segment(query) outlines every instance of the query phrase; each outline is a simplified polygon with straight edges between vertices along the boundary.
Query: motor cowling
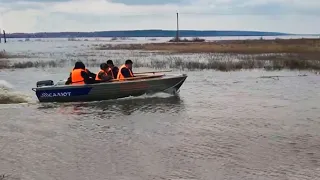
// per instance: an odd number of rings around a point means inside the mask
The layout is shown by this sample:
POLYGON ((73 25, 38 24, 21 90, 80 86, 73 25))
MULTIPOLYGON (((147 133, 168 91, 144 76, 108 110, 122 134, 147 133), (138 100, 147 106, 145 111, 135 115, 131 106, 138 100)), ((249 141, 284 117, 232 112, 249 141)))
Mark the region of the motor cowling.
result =
POLYGON ((47 86, 51 86, 55 84, 54 83, 52 80, 45 80, 41 81, 38 81, 36 85, 37 85, 37 87, 47 86))

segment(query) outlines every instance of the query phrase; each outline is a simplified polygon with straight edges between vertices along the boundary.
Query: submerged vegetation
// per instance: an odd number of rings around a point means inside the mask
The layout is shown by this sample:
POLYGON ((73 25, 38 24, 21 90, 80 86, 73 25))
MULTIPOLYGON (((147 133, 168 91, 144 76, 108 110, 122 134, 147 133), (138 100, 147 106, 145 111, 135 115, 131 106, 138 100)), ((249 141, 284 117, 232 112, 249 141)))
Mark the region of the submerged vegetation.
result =
POLYGON ((203 39, 196 37, 192 38, 191 40, 186 38, 183 39, 179 38, 175 38, 177 37, 170 39, 169 42, 205 42, 205 39, 203 39))
POLYGON ((29 57, 25 55, 11 54, 4 50, 1 50, 0 53, 0 61, 3 59, 18 58, 26 58, 29 57))
MULTIPOLYGON (((161 59, 157 59, 155 58, 150 60, 135 58, 131 59, 134 61, 134 67, 146 67, 160 69, 170 68, 174 69, 189 70, 199 70, 210 69, 224 71, 231 71, 245 69, 260 69, 262 68, 266 70, 296 69, 299 70, 320 70, 320 60, 301 60, 294 56, 286 55, 282 55, 282 57, 273 55, 256 56, 252 55, 240 56, 235 56, 223 57, 223 55, 209 54, 201 57, 201 59, 196 60, 192 58, 187 60, 184 59, 184 57, 174 56, 167 56, 161 59)), ((78 59, 73 58, 69 59, 42 61, 33 61, 15 62, 11 63, 8 61, 0 61, 0 68, 4 69, 5 68, 17 69, 24 68, 44 68, 48 67, 52 68, 59 67, 64 67, 68 65, 72 67, 77 60, 78 59)), ((104 60, 88 59, 83 62, 89 67, 98 67, 104 60)), ((122 62, 119 60, 114 60, 114 63, 119 66, 122 62)))
POLYGON ((0 59, 6 59, 11 57, 11 55, 9 55, 5 50, 1 50, 3 51, 0 51, 0 59))
POLYGON ((4 60, 0 59, 0 69, 3 69, 11 67, 10 66, 10 64, 8 60, 4 60))
POLYGON ((170 43, 157 43, 135 44, 109 44, 95 45, 95 50, 137 50, 149 52, 155 52, 165 54, 177 55, 182 54, 199 54, 199 56, 208 55, 206 62, 195 60, 189 61, 185 61, 181 58, 175 59, 173 63, 170 60, 159 63, 153 62, 153 64, 164 66, 169 63, 171 68, 194 69, 214 69, 226 71, 244 69, 264 68, 268 70, 291 69, 309 69, 320 70, 320 39, 277 39, 265 40, 261 38, 257 40, 226 40, 205 42, 201 39, 195 39, 187 41, 175 42, 175 40, 170 40, 170 43), (212 58, 212 57, 220 53, 220 59, 212 58))
POLYGON ((81 60, 89 67, 97 67, 108 59, 112 59, 117 66, 121 65, 125 59, 130 58, 134 63, 134 67, 145 67, 161 69, 167 68, 189 70, 197 70, 211 69, 223 71, 229 71, 245 69, 254 69, 277 70, 285 69, 308 70, 320 70, 320 39, 315 39, 265 40, 226 40, 214 42, 185 42, 137 44, 116 44, 94 45, 94 50, 90 52, 86 52, 82 51, 74 54, 70 54, 66 52, 64 57, 60 55, 54 58, 50 57, 49 59, 37 58, 40 60, 32 59, 28 59, 21 61, 8 59, 11 57, 17 57, 4 52, 0 52, 0 69, 35 68, 44 68, 48 67, 52 68, 70 66, 71 68, 76 61, 81 60))

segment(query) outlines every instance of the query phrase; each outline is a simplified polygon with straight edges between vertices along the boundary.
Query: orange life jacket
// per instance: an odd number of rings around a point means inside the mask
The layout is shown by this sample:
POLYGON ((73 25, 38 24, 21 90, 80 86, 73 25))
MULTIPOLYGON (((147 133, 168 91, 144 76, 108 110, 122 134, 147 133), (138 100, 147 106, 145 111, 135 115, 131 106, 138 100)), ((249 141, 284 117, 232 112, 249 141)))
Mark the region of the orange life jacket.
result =
POLYGON ((100 70, 96 75, 95 81, 96 80, 101 80, 99 77, 99 75, 102 71, 105 75, 107 73, 103 70, 100 70))
POLYGON ((133 74, 131 70, 129 69, 124 65, 122 65, 119 69, 118 76, 117 74, 117 79, 120 80, 125 79, 125 78, 122 74, 122 72, 121 72, 123 68, 127 68, 128 69, 131 76, 132 78, 133 76, 133 74))
POLYGON ((85 70, 81 69, 74 69, 73 71, 72 69, 71 76, 71 80, 72 80, 71 84, 85 84, 84 79, 81 75, 82 72, 85 72, 85 70))

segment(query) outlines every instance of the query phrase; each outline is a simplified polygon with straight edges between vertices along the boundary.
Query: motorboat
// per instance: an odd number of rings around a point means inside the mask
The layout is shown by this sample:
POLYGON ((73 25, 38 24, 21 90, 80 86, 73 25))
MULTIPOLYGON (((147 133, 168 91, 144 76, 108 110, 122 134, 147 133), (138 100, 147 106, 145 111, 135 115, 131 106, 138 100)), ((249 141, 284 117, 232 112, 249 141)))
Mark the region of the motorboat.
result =
POLYGON ((55 84, 52 80, 45 80, 37 82, 37 87, 31 89, 35 92, 39 102, 73 102, 96 101, 114 99, 122 98, 132 96, 138 96, 146 94, 150 94, 160 92, 164 92, 174 94, 178 92, 180 88, 187 78, 187 74, 169 75, 152 73, 154 74, 142 74, 132 78, 127 78, 121 81, 117 80, 113 80, 109 82, 104 82, 92 84, 87 84, 81 85, 77 84, 71 85, 65 85, 65 81, 60 81, 55 84))

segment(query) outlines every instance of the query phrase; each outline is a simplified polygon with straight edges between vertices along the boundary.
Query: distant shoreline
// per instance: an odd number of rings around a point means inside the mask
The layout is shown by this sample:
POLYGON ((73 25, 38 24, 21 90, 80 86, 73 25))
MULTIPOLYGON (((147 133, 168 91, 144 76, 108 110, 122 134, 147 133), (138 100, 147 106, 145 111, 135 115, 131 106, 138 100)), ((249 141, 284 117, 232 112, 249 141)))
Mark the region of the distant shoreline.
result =
MULTIPOLYGON (((177 30, 128 30, 126 31, 107 31, 85 32, 48 32, 26 33, 11 33, 7 32, 6 35, 7 38, 100 38, 107 37, 111 38, 116 37, 175 37, 177 30)), ((299 35, 295 34, 276 32, 252 31, 240 31, 208 30, 179 30, 179 37, 206 37, 239 36, 278 36, 299 35)))

